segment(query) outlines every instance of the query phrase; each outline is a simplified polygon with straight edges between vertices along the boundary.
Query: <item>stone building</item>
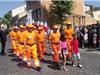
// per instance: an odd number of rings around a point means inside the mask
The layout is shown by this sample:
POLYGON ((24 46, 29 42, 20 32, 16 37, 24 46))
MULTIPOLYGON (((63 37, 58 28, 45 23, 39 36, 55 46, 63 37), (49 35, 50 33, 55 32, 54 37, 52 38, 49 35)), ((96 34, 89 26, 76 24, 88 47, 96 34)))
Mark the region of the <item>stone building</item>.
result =
MULTIPOLYGON (((50 4, 52 4, 52 0, 39 0, 37 1, 26 1, 27 9, 27 11, 32 10, 32 18, 38 20, 42 20, 43 21, 47 20, 50 25, 50 21, 49 18, 48 13, 50 10, 50 4)), ((68 17, 72 22, 73 25, 76 26, 82 25, 86 25, 86 23, 85 16, 86 18, 85 13, 85 9, 84 0, 73 0, 73 8, 72 15, 68 17)))

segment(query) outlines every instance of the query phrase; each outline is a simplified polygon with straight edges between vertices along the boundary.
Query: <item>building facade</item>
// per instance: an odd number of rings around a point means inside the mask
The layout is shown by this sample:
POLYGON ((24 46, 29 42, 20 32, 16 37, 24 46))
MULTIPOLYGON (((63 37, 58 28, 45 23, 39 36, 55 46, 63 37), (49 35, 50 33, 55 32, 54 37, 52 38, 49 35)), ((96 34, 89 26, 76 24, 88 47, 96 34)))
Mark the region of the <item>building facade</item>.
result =
POLYGON ((21 5, 23 6, 20 6, 12 10, 11 9, 12 16, 12 20, 13 24, 18 25, 22 23, 23 25, 25 23, 27 15, 26 5, 21 5))
POLYGON ((98 11, 93 11, 94 18, 100 23, 100 10, 96 10, 98 11))
MULTIPOLYGON (((26 1, 27 9, 27 11, 32 10, 32 19, 43 21, 47 20, 49 24, 51 23, 49 17, 48 13, 50 10, 50 5, 52 4, 52 0, 40 0, 36 1, 26 1)), ((68 17, 72 22, 73 25, 76 26, 82 25, 86 25, 85 14, 85 6, 84 8, 85 4, 84 6, 84 0, 72 0, 73 2, 73 8, 72 15, 68 17)))

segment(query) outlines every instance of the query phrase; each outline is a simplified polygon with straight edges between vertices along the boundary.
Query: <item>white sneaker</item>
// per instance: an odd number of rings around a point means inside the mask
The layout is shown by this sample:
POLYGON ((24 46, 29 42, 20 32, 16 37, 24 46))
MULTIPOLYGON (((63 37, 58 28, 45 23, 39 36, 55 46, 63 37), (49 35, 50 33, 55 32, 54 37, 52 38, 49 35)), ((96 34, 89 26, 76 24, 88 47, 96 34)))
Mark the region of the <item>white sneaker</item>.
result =
POLYGON ((74 64, 71 66, 76 67, 76 65, 74 64))
POLYGON ((68 71, 68 69, 64 68, 62 68, 66 71, 68 71))
POLYGON ((80 64, 77 66, 81 68, 84 67, 80 64))

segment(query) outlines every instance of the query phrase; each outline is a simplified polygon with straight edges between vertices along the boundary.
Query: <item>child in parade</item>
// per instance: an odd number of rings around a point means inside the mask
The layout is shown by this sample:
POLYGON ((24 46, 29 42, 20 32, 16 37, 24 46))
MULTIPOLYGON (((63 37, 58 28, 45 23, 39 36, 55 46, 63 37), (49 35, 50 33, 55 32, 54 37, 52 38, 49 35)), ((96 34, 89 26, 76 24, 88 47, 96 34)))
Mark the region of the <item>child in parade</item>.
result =
POLYGON ((61 58, 62 56, 64 60, 63 61, 63 65, 62 69, 66 71, 68 71, 66 68, 66 60, 68 52, 68 46, 67 48, 66 38, 64 33, 62 33, 60 39, 60 49, 61 53, 60 51, 61 58))
POLYGON ((79 47, 78 49, 79 42, 78 42, 76 34, 73 34, 73 40, 71 42, 73 55, 72 58, 72 65, 75 66, 76 66, 74 61, 77 60, 78 62, 78 67, 82 68, 82 65, 80 63, 80 58, 81 60, 80 54, 79 47))

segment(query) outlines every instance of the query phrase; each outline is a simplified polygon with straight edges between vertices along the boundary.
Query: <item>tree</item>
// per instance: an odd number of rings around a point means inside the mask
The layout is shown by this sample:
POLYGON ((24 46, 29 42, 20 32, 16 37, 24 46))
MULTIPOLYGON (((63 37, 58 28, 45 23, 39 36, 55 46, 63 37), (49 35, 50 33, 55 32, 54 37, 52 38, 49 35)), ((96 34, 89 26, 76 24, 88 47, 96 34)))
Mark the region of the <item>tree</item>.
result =
POLYGON ((2 19, 2 23, 6 24, 9 29, 10 25, 12 25, 12 19, 11 12, 10 10, 7 14, 6 13, 2 19))
POLYGON ((61 29, 63 29, 63 26, 62 25, 65 18, 66 13, 67 15, 71 15, 72 14, 73 6, 73 1, 69 0, 64 0, 66 1, 51 1, 53 2, 50 8, 51 18, 52 22, 56 24, 61 24, 61 29))

